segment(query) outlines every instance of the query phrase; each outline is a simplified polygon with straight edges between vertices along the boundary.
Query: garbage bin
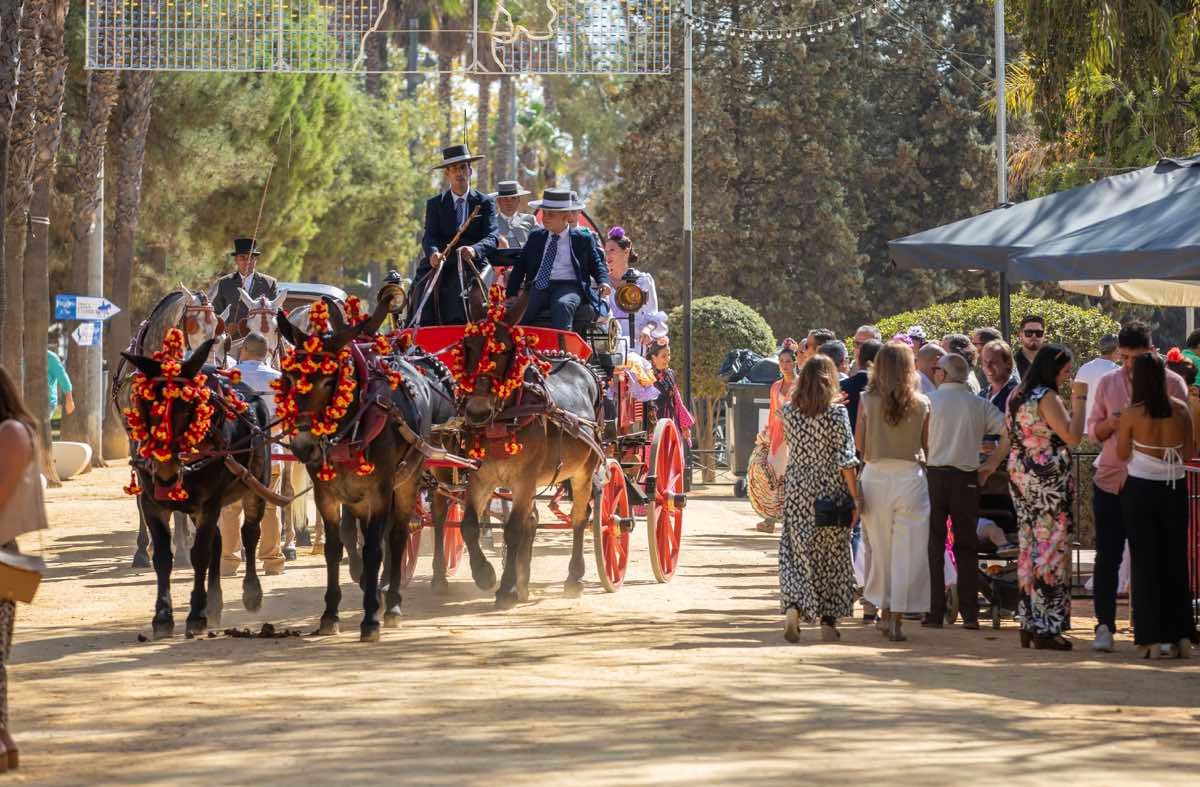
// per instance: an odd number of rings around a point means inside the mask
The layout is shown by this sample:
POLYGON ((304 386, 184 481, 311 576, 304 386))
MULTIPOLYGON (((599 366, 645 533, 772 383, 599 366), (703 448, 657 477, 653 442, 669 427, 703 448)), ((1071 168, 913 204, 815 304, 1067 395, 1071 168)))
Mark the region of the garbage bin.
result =
POLYGON ((734 491, 736 497, 746 497, 746 477, 750 456, 753 451, 757 434, 766 426, 769 414, 771 382, 739 382, 726 385, 730 395, 730 404, 727 410, 727 434, 730 441, 729 453, 732 471, 737 478, 734 491))

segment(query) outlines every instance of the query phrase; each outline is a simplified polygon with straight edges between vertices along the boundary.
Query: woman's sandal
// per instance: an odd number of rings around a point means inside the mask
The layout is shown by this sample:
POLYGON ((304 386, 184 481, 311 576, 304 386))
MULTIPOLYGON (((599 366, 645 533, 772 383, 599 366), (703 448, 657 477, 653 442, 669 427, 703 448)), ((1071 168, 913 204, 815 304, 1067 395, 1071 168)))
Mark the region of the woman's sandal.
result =
POLYGON ((821 620, 821 635, 822 641, 829 642, 835 642, 840 640, 840 633, 836 627, 836 620, 821 620))
POLYGON ((1035 635, 1033 642, 1035 649, 1042 649, 1064 651, 1069 651, 1073 650, 1073 643, 1061 636, 1057 634, 1055 635, 1035 635))
POLYGON ((876 628, 882 635, 887 636, 889 632, 890 611, 884 610, 879 610, 875 623, 876 628))
POLYGON ((1019 631, 1020 639, 1020 646, 1023 648, 1030 648, 1035 636, 1027 630, 1022 629, 1019 631))
POLYGON ((794 644, 800 642, 799 611, 795 608, 790 608, 786 611, 784 636, 786 641, 794 644))
POLYGON ((889 624, 887 636, 889 641, 896 642, 902 642, 907 641, 907 637, 901 632, 902 620, 902 616, 898 613, 892 613, 889 624))

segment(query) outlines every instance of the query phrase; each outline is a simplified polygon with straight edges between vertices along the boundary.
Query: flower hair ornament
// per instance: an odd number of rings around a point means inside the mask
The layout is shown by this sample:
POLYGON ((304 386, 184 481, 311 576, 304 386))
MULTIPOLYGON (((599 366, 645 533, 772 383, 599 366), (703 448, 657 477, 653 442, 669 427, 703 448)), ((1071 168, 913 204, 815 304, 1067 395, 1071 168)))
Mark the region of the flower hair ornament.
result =
POLYGON ((782 340, 781 351, 786 350, 794 353, 799 350, 799 343, 793 338, 789 337, 782 340))
POLYGON ((1165 357, 1166 363, 1181 363, 1186 360, 1181 350, 1177 347, 1172 347, 1165 357))
POLYGON ((607 238, 610 240, 618 241, 626 238, 626 232, 621 226, 614 226, 608 231, 607 238))

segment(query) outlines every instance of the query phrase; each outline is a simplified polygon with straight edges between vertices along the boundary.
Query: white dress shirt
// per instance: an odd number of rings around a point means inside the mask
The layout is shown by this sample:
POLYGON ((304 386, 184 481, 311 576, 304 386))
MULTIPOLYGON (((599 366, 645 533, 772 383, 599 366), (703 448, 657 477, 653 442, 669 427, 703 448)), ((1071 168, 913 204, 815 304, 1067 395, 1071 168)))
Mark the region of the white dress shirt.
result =
MULTIPOLYGON (((569 234, 569 230, 564 230, 558 237, 558 246, 550 277, 551 282, 576 282, 577 278, 572 258, 569 234)), ((555 239, 552 232, 547 243, 555 239)))

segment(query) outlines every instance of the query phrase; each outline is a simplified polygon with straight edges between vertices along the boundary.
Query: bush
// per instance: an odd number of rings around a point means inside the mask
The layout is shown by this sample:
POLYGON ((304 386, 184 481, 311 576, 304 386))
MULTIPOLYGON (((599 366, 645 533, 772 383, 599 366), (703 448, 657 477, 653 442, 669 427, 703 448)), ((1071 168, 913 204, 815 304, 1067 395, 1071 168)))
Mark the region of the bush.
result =
MULTIPOLYGON (((1011 299, 1012 335, 1008 341, 1016 348, 1020 321, 1026 314, 1038 314, 1046 319, 1047 341, 1063 344, 1074 353, 1076 366, 1096 356, 1100 338, 1105 334, 1118 332, 1120 326, 1117 322, 1095 310, 1090 310, 1051 300, 1037 299, 1014 293, 1011 299)), ((913 325, 923 325, 930 340, 939 340, 948 333, 969 333, 974 329, 987 326, 1000 327, 999 298, 988 297, 934 305, 921 309, 902 313, 879 321, 878 325, 885 340, 913 325)))
MULTIPOLYGON (((765 356, 774 352, 774 338, 771 328, 764 318, 748 305, 728 296, 708 296, 693 301, 692 312, 693 323, 692 344, 692 395, 698 398, 720 399, 725 393, 725 383, 718 374, 722 362, 729 351, 735 349, 748 349, 765 356)), ((669 313, 670 340, 672 347, 672 366, 682 382, 684 357, 683 348, 684 307, 678 306, 669 313)))

